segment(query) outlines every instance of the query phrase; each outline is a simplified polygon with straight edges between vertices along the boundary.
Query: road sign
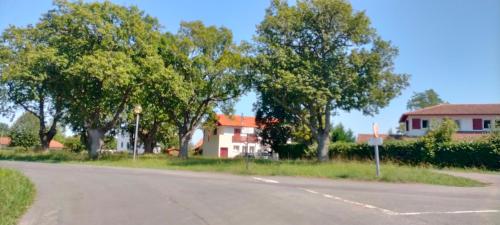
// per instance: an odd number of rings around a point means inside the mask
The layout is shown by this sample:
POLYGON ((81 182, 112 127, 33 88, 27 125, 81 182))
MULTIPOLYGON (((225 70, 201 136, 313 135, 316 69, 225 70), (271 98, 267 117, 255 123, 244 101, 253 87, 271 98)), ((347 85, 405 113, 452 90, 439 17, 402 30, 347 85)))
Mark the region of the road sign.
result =
POLYGON ((383 144, 383 138, 379 137, 378 138, 376 137, 372 138, 370 138, 368 142, 369 147, 370 146, 374 146, 381 145, 383 144))
POLYGON ((377 123, 373 123, 372 127, 373 129, 373 133, 376 138, 380 137, 379 136, 379 127, 377 123))

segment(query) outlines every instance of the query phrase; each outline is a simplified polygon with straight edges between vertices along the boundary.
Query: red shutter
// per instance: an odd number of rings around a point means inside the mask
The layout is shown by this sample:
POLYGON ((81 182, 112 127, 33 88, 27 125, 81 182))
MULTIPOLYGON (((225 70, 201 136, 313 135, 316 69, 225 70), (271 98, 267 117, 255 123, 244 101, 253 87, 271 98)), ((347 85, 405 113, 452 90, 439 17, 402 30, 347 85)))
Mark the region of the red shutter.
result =
POLYGON ((412 129, 421 129, 421 119, 412 119, 412 129))
POLYGON ((482 119, 473 119, 473 130, 482 130, 483 128, 483 123, 482 119))

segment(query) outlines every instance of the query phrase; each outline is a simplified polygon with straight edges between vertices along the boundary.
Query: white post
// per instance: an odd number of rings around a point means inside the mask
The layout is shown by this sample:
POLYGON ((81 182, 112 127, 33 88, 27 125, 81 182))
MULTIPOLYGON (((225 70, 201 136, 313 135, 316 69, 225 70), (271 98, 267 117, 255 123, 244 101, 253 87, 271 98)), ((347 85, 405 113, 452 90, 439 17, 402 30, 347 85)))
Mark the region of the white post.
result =
POLYGON ((133 158, 134 162, 136 160, 137 150, 137 146, 138 134, 139 118, 139 114, 137 114, 136 119, 135 133, 134 140, 134 147, 133 158))
POLYGON ((380 175, 380 168, 379 155, 378 144, 376 144, 375 146, 374 144, 375 152, 376 168, 376 176, 379 177, 380 175))

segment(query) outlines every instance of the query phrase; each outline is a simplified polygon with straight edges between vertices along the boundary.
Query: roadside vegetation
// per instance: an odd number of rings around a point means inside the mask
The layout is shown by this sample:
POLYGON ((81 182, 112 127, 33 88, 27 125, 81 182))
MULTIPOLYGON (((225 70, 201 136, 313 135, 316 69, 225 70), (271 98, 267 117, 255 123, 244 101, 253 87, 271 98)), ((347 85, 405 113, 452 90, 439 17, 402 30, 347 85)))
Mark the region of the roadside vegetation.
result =
POLYGON ((19 172, 11 169, 0 168, 0 225, 13 225, 17 224, 18 219, 22 216, 32 202, 35 194, 35 190, 34 186, 29 179, 19 172))
POLYGON ((261 160, 250 159, 248 170, 246 168, 245 159, 220 159, 192 157, 186 160, 162 155, 144 155, 134 162, 128 154, 117 154, 103 155, 97 160, 89 160, 87 154, 77 153, 72 153, 63 151, 41 152, 17 152, 5 150, 0 151, 0 160, 12 160, 33 161, 57 163, 71 163, 104 166, 161 169, 198 171, 213 172, 221 172, 234 174, 247 175, 280 176, 292 176, 326 178, 333 179, 347 179, 369 181, 377 181, 401 183, 419 183, 452 186, 461 186, 465 187, 482 186, 482 183, 470 179, 452 176, 435 172, 432 167, 418 166, 407 166, 389 162, 383 163, 380 177, 376 177, 374 172, 375 168, 372 162, 368 161, 350 161, 338 160, 322 163, 316 161, 306 160, 285 160, 281 161, 261 160))

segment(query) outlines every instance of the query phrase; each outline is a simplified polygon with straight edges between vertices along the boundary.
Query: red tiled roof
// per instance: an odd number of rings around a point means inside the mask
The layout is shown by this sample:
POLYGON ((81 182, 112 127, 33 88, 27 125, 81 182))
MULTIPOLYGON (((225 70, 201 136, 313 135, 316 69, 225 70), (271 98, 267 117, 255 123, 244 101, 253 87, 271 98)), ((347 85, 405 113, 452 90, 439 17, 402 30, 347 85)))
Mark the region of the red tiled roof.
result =
MULTIPOLYGON (((368 142, 370 138, 374 137, 374 135, 372 134, 358 134, 356 141, 358 143, 366 143, 368 142)), ((380 137, 384 140, 386 140, 389 136, 390 135, 384 134, 379 134, 379 138, 380 137)))
POLYGON ((442 116, 465 115, 496 115, 500 116, 500 104, 442 104, 434 106, 428 107, 410 112, 407 112, 402 115, 399 122, 404 122, 409 115, 432 116, 442 116))
POLYGON ((49 144, 49 148, 64 148, 64 145, 61 143, 55 140, 51 140, 51 142, 49 144))
POLYGON ((11 138, 9 137, 0 137, 0 145, 10 145, 11 141, 11 138))
POLYGON ((255 117, 243 117, 235 115, 229 116, 221 114, 219 114, 218 116, 217 114, 218 120, 218 125, 221 126, 227 126, 246 127, 257 127, 256 120, 255 122, 255 117))

